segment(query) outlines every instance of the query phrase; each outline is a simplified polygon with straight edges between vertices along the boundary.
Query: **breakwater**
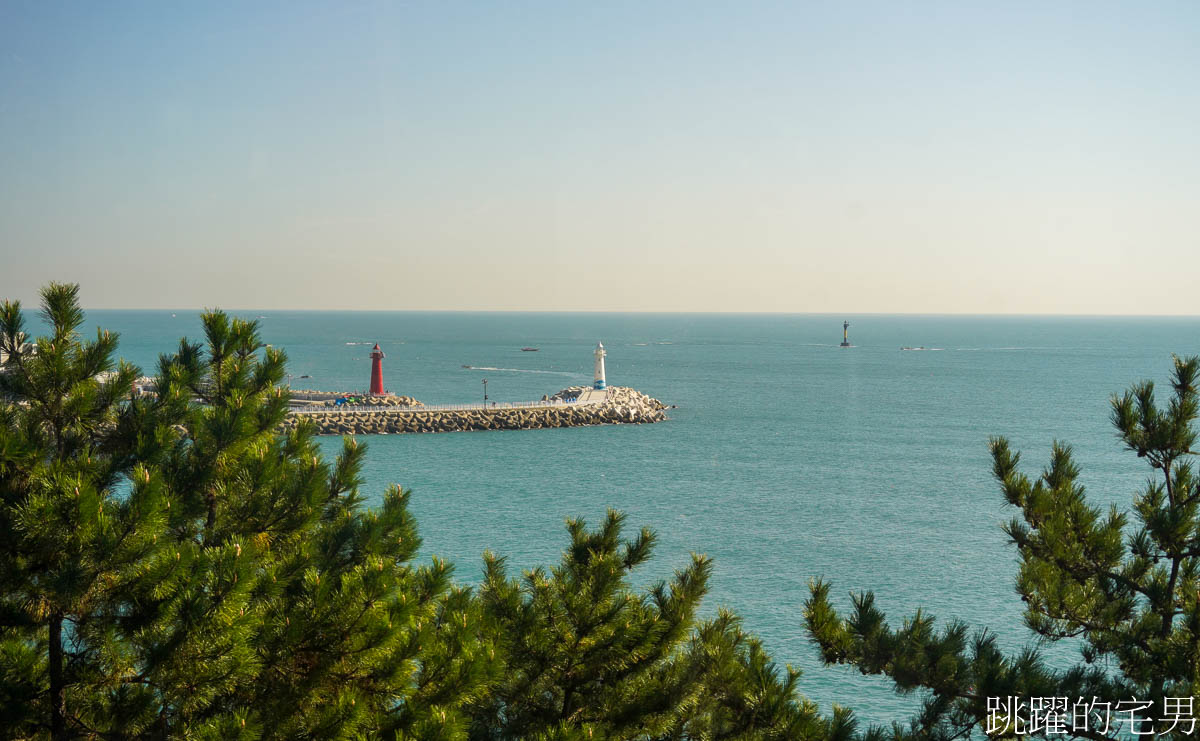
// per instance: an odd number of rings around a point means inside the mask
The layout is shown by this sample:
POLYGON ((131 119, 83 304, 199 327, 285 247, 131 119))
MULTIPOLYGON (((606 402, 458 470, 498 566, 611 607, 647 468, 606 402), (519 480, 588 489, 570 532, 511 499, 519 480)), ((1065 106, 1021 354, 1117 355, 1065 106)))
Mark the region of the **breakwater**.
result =
POLYGON ((284 424, 284 428, 294 428, 304 419, 315 425, 319 435, 391 434, 425 432, 445 432, 496 429, 529 429, 607 424, 634 424, 655 423, 666 419, 665 404, 631 388, 615 386, 600 393, 583 387, 570 387, 536 402, 518 404, 425 406, 406 396, 413 404, 384 403, 350 408, 331 406, 326 402, 292 410, 284 424))
POLYGON ((348 397, 352 399, 355 406, 367 406, 371 407, 384 406, 407 407, 421 407, 423 403, 411 397, 389 394, 381 396, 373 396, 363 392, 344 392, 309 390, 288 390, 292 404, 300 409, 311 409, 324 406, 329 407, 337 406, 339 400, 345 401, 348 397))

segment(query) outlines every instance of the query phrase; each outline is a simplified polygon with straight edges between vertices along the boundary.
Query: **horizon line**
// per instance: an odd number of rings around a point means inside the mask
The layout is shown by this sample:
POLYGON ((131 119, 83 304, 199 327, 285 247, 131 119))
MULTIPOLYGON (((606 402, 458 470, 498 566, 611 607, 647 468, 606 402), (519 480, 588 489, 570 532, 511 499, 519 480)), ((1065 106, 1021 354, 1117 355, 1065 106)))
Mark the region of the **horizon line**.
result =
POLYGON ((214 307, 162 308, 124 307, 84 308, 85 312, 97 311, 184 312, 224 311, 228 313, 259 313, 266 317, 266 312, 303 313, 409 313, 482 314, 608 314, 641 315, 750 316, 819 316, 838 317, 901 316, 924 317, 1000 317, 1097 318, 1198 319, 1200 314, 1139 314, 1067 312, 929 312, 893 311, 840 312, 826 311, 763 311, 745 310, 723 311, 681 310, 549 309, 363 309, 341 308, 336 309, 256 308, 228 308, 214 307))

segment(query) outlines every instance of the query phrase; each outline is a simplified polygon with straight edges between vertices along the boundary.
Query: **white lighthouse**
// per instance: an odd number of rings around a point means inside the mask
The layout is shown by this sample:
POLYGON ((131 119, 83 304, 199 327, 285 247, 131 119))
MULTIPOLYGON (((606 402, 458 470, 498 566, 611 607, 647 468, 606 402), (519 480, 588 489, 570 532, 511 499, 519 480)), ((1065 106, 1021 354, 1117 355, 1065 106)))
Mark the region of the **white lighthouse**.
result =
POLYGON ((605 370, 604 360, 606 353, 602 343, 598 342, 594 352, 595 361, 594 382, 593 389, 600 390, 606 389, 605 370))

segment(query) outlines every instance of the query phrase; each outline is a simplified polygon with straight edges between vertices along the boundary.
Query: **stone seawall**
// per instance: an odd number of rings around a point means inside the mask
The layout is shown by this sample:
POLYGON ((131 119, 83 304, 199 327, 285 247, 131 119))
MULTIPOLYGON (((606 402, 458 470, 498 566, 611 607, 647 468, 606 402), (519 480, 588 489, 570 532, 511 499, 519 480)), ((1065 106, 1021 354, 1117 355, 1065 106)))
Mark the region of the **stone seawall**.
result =
MULTIPOLYGON (((666 419, 666 405, 631 388, 615 387, 609 389, 605 402, 592 404, 562 404, 513 408, 479 408, 459 410, 423 410, 419 407, 399 408, 384 408, 368 411, 339 411, 310 414, 291 413, 283 426, 289 429, 298 425, 301 416, 311 420, 320 435, 392 434, 414 432, 442 432, 497 429, 528 429, 606 424, 635 424, 659 422, 666 419)), ((549 399, 575 398, 585 388, 573 387, 559 392, 549 399)))
POLYGON ((290 390, 291 399, 293 404, 307 407, 324 406, 334 406, 336 401, 349 396, 354 398, 353 404, 360 406, 382 406, 421 407, 423 403, 411 397, 388 394, 381 396, 375 396, 362 392, 355 393, 309 390, 290 390))

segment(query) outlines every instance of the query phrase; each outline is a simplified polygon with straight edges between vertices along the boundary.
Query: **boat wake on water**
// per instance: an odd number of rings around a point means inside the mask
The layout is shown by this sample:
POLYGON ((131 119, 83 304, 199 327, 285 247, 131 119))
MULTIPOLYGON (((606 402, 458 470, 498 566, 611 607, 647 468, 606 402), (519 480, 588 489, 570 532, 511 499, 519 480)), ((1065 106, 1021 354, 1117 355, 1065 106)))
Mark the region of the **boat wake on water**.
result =
POLYGON ((1014 346, 1012 347, 1006 346, 1004 347, 966 347, 952 348, 953 350, 967 352, 990 352, 1013 351, 1036 351, 1053 350, 1076 349, 1078 348, 1054 347, 1020 346, 1014 346))
POLYGON ((572 377, 584 375, 572 372, 529 369, 502 368, 496 367, 463 365, 462 369, 479 370, 494 372, 506 372, 523 373, 542 374, 559 375, 572 377))

